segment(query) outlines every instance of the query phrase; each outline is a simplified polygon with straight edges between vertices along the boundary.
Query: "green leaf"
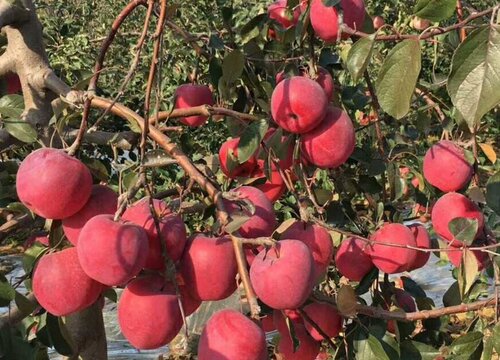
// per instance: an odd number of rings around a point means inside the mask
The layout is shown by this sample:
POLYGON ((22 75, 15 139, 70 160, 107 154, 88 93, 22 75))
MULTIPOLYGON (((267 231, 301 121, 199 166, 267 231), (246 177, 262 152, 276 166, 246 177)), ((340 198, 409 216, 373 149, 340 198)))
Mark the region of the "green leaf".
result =
POLYGON ((443 297, 443 305, 448 307, 449 306, 453 306, 461 304, 461 299, 458 282, 456 280, 445 293, 443 297))
POLYGON ((238 161, 241 165, 243 163, 252 157, 258 149, 263 138, 268 128, 268 122, 264 119, 260 119, 262 120, 252 122, 245 130, 240 138, 237 151, 238 153, 238 161))
POLYGON ((233 51, 229 53, 224 57, 222 67, 223 76, 227 82, 233 82, 240 78, 243 72, 245 63, 245 59, 244 55, 241 51, 237 50, 233 50, 233 51))
POLYGON ((484 340, 484 347, 482 355, 480 360, 489 360, 493 358, 493 349, 494 343, 493 345, 494 337, 490 336, 489 336, 484 340))
POLYGON ((24 110, 24 100, 22 96, 15 94, 10 94, 12 95, 7 95, 0 98, 0 114, 5 117, 16 118, 20 118, 22 113, 24 110))
POLYGON ((28 123, 21 120, 4 120, 4 126, 7 132, 11 135, 17 139, 26 143, 31 143, 37 140, 37 133, 35 129, 28 123))
POLYGON ((0 306, 8 306, 12 300, 16 299, 15 298, 16 291, 15 290, 7 280, 2 276, 3 279, 0 279, 0 306))
POLYGON ((410 108, 410 103, 421 68, 421 52, 419 40, 404 40, 395 46, 387 56, 377 79, 376 88, 378 99, 383 110, 396 119, 400 119, 406 115, 410 108))
POLYGON ((458 217, 460 218, 455 218, 450 221, 448 225, 450 231, 453 235, 455 239, 462 242, 466 245, 470 245, 474 240, 478 230, 479 225, 477 219, 466 218, 462 218, 458 217))
POLYGON ((16 291, 15 296, 15 302, 20 311, 24 314, 29 314, 33 312, 36 308, 36 304, 34 303, 22 294, 16 291))
POLYGON ((465 359, 469 358, 476 350, 481 343, 483 339, 483 334, 480 332, 470 332, 454 340, 450 346, 453 354, 457 355, 459 356, 455 358, 465 359))
POLYGON ((342 1, 340 0, 322 0, 323 4, 327 7, 333 7, 337 5, 342 1))
POLYGON ((493 336, 492 334, 493 341, 493 345, 496 351, 496 352, 500 354, 500 323, 497 323, 493 329, 493 336))
POLYGON ((356 41, 349 51, 347 59, 347 67, 352 76, 354 81, 358 81, 363 75, 365 71, 371 60, 375 42, 376 33, 356 41))
POLYGON ((368 338, 355 340, 356 356, 356 360, 389 360, 388 356, 384 350, 381 343, 376 337, 369 333, 368 338))
POLYGON ((500 25, 490 25, 478 29, 469 34, 467 38, 457 49, 453 57, 452 68, 448 81, 448 92, 454 105, 472 130, 479 125, 481 119, 487 112, 500 103, 500 70, 500 25))
POLYGON ((473 252, 467 249, 464 249, 460 266, 460 274, 458 278, 459 287, 463 299, 474 283, 474 282, 478 274, 478 264, 477 259, 473 252))
POLYGON ((408 360, 433 360, 437 358, 441 353, 433 347, 427 344, 415 341, 409 340, 405 340, 400 344, 401 354, 401 359, 408 360))
POLYGON ((497 171, 488 181, 486 187, 486 204, 500 216, 500 171, 497 171))
POLYGON ((418 17, 430 20, 431 21, 436 22, 444 20, 452 16, 454 13, 456 5, 456 0, 419 0, 414 8, 414 12, 418 17))
POLYGON ((65 337, 63 333, 64 332, 62 328, 65 325, 61 323, 61 319, 52 315, 49 313, 47 313, 47 318, 46 322, 51 342, 58 353, 65 356, 73 356, 73 351, 68 341, 65 337))

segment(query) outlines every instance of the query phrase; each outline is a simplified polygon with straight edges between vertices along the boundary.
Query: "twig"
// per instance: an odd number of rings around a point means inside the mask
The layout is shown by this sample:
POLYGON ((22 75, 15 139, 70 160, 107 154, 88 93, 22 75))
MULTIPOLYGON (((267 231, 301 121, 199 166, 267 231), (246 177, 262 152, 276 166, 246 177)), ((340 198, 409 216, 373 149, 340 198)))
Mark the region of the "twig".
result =
POLYGON ((200 105, 202 106, 191 107, 189 108, 175 109, 171 111, 160 112, 151 119, 150 120, 150 124, 155 117, 160 121, 176 118, 186 117, 196 115, 210 116, 215 115, 221 115, 228 116, 242 120, 249 121, 256 121, 262 118, 254 115, 243 113, 228 109, 219 107, 214 107, 206 105, 200 105))
POLYGON ((231 235, 231 238, 237 262, 239 275, 242 281, 250 308, 251 317, 255 319, 259 319, 260 309, 259 304, 258 306, 257 298, 252 286, 247 268, 247 263, 243 248, 243 245, 239 238, 231 235))

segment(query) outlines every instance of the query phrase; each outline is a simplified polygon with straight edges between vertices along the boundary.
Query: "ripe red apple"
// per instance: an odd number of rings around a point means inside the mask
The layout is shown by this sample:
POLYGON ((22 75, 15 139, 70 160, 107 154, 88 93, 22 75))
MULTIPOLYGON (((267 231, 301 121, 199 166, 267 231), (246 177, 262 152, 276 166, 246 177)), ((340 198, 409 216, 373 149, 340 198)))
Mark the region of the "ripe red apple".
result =
POLYGON ((299 240, 305 243, 311 252, 313 259, 313 276, 316 282, 320 280, 324 276, 333 257, 333 245, 331 235, 322 227, 315 224, 309 224, 299 221, 292 225, 282 234, 282 238, 289 239, 299 240))
MULTIPOLYGON (((266 179, 265 183, 256 184, 253 186, 263 192, 267 199, 272 203, 280 199, 285 192, 287 187, 280 173, 273 163, 271 166, 271 179, 266 179)), ((267 178, 264 171, 265 165, 265 161, 260 158, 257 162, 257 166, 250 176, 250 177, 255 178, 267 178)))
POLYGON ((31 236, 25 240, 22 246, 24 250, 26 250, 31 247, 35 245, 35 243, 38 243, 43 245, 47 247, 49 246, 49 240, 47 236, 43 235, 33 235, 31 236))
POLYGON ((257 165, 257 159, 255 155, 243 163, 238 165, 237 161, 238 153, 237 149, 239 144, 240 138, 235 138, 226 141, 222 145, 219 151, 219 159, 221 170, 226 176, 233 179, 239 177, 250 177, 250 174, 253 172, 257 165), (234 158, 235 165, 233 169, 230 169, 228 165, 229 157, 229 153, 232 153, 234 158))
POLYGON ((165 266, 165 260, 163 260, 161 238, 165 242, 165 246, 167 251, 167 255, 172 261, 177 262, 182 256, 187 241, 187 237, 185 225, 182 219, 179 215, 172 213, 163 200, 153 199, 154 208, 159 221, 161 239, 158 235, 150 207, 149 198, 143 198, 128 208, 124 213, 122 218, 144 228, 148 236, 149 242, 149 252, 144 267, 150 269, 163 270, 165 266))
POLYGON ((77 159, 70 156, 62 150, 49 148, 41 148, 28 155, 21 164, 17 173, 16 184, 17 193, 20 201, 31 210, 39 216, 50 219, 63 219, 73 215, 83 207, 91 195, 92 185, 92 177, 88 168, 77 159))
POLYGON ((16 74, 8 73, 10 74, 5 75, 5 79, 7 83, 7 88, 6 90, 7 94, 16 94, 22 91, 22 87, 19 76, 16 74))
MULTIPOLYGON (((395 305, 397 306, 406 312, 416 312, 417 310, 415 302, 412 296, 407 292, 401 289, 395 288, 394 293, 395 305)), ((387 323, 387 331, 394 334, 396 332, 395 330, 396 322, 393 320, 389 320, 387 323)))
MULTIPOLYGON (((315 80, 321 87, 324 91, 329 102, 331 100, 334 92, 334 82, 332 77, 330 73, 325 68, 318 66, 317 71, 316 77, 312 80, 315 80)), ((276 76, 276 84, 277 84, 286 78, 284 71, 280 71, 276 76)), ((301 68, 300 72, 301 76, 305 76, 311 78, 305 68, 301 68)))
POLYGON ((430 25, 430 20, 420 18, 416 16, 412 19, 411 24, 411 26, 417 30, 423 30, 427 29, 430 25))
MULTIPOLYGON (((275 216, 273 206, 269 200, 262 191, 254 187, 248 186, 240 186, 232 191, 240 194, 240 199, 250 201, 255 208, 255 212, 253 214, 245 212, 251 218, 238 229, 242 237, 251 238, 270 236, 278 225, 275 216)), ((230 215, 235 212, 240 210, 240 206, 236 202, 228 201, 224 201, 226 208, 230 215)))
MULTIPOLYGON (((490 259, 487 253, 475 250, 472 251, 472 252, 476 258, 478 266, 478 271, 482 271, 483 270, 490 265, 490 259)), ((448 251, 447 254, 449 260, 456 268, 460 267, 463 255, 463 251, 448 251)))
MULTIPOLYGON (((316 35, 321 39, 328 43, 332 43, 337 40, 339 32, 339 15, 337 9, 334 7, 329 7, 324 4, 323 0, 312 0, 310 15, 311 24, 316 35)), ((352 29, 361 30, 364 22, 365 14, 365 5, 363 0, 341 0, 340 4, 343 11, 343 22, 352 29)))
POLYGON ((294 76, 294 77, 283 80, 276 87, 273 92, 271 100, 271 111, 273 119, 279 126, 288 131, 294 133, 304 133, 310 131, 319 125, 322 121, 326 113, 328 102, 325 93, 319 84, 313 80, 300 76, 294 76))
POLYGON ((261 251, 254 260, 250 269, 250 278, 256 294, 265 304, 275 309, 294 309, 300 307, 307 299, 314 285, 313 272, 313 259, 310 250, 303 242, 296 240, 280 240, 274 248, 261 251))
POLYGON ((385 19, 384 21, 383 17, 376 15, 373 19, 373 26, 375 30, 377 30, 381 28, 381 27, 385 25, 385 19))
MULTIPOLYGON (((337 337, 342 329, 342 318, 337 311, 334 306, 326 303, 314 302, 304 307, 304 311, 315 324, 330 338, 337 337)), ((314 339, 318 341, 324 340, 324 338, 306 319, 304 322, 306 329, 312 337, 314 339)))
POLYGON ((360 281, 372 270, 374 266, 370 257, 364 250, 369 245, 357 237, 347 237, 341 244, 335 255, 335 264, 340 274, 353 281, 360 281))
POLYGON ((107 186, 101 185, 94 185, 89 199, 80 211, 70 217, 63 219, 62 224, 63 231, 67 238, 73 245, 77 245, 79 235, 81 230, 88 220, 97 215, 104 214, 113 214, 116 212, 117 208, 118 195, 113 190, 107 186))
POLYGON ((297 24, 301 11, 302 10, 298 6, 294 9, 287 10, 287 0, 278 0, 269 5, 267 12, 269 18, 274 20, 278 23, 285 29, 289 29, 297 24))
POLYGON ((129 283, 125 288, 118 303, 118 321, 122 332, 125 337, 135 348, 142 349, 155 349, 165 345, 172 341, 182 328, 183 322, 174 286, 159 275, 150 275, 138 278, 129 283))
POLYGON ((257 325, 245 316, 237 311, 229 309, 225 309, 217 312, 209 319, 202 332, 198 347, 198 360, 264 360, 268 359, 267 352, 267 346, 264 331, 257 325))
POLYGON ((385 273, 390 274, 399 273, 408 270, 408 266, 414 262, 417 255, 417 251, 411 249, 377 244, 378 242, 391 243, 389 244, 416 246, 416 240, 411 230, 407 227, 401 224, 395 223, 386 223, 372 235, 371 240, 374 242, 367 249, 373 263, 377 268, 385 273))
POLYGON ((442 140, 430 148, 426 153, 423 162, 423 174, 426 180, 432 185, 445 192, 456 191, 465 187, 470 180, 473 174, 473 166, 466 160, 464 150, 452 142, 446 140, 442 140))
POLYGON ((356 141, 354 128, 351 120, 347 114, 339 108, 329 106, 324 119, 321 124, 311 131, 301 135, 301 152, 303 156, 308 162, 321 168, 336 168, 345 163, 353 152, 355 147, 356 141))
MULTIPOLYGON (((430 237, 425 227, 417 224, 414 224, 407 227, 412 231, 416 241, 416 246, 420 248, 430 249, 431 243, 430 237)), ((418 251, 414 260, 409 266, 408 271, 416 270, 424 266, 428 262, 431 252, 426 252, 418 251)))
POLYGON ((97 281, 109 286, 116 286, 125 284, 138 274, 143 267, 149 250, 148 240, 147 235, 143 228, 131 223, 121 221, 115 222, 112 215, 97 215, 88 221, 81 230, 77 245, 78 257, 81 265, 86 274, 97 281))
POLYGON ((188 288, 184 285, 182 285, 178 284, 180 296, 181 296, 184 313, 186 317, 197 311, 201 304, 201 300, 196 299, 190 295, 188 288))
POLYGON ((294 325, 304 325, 304 321, 297 310, 293 310, 287 309, 289 310, 273 310, 273 323, 277 331, 281 334, 286 334, 289 332, 287 323, 285 318, 288 318, 289 322, 294 325))
MULTIPOLYGON (((177 88, 174 95, 175 101, 175 108, 180 109, 204 105, 212 106, 214 103, 212 93, 208 87, 204 85, 188 84, 184 84, 177 88)), ((180 119, 183 124, 193 127, 197 127, 204 124, 209 117, 198 115, 196 116, 191 116, 180 119)))
POLYGON ((236 289, 236 283, 237 265, 233 250, 233 246, 230 237, 225 237, 215 238, 207 236, 203 234, 196 234, 189 239, 183 256, 181 260, 179 270, 185 285, 192 297, 199 300, 206 301, 212 301, 224 299, 231 295, 236 289))
POLYGON ((313 339, 305 329, 304 325, 296 324, 294 326, 295 336, 299 341, 299 345, 296 351, 294 353, 294 345, 291 337, 289 333, 280 333, 280 338, 277 349, 277 353, 282 356, 283 359, 290 360, 315 360, 320 350, 320 342, 313 339))
POLYGON ((452 245, 458 247, 464 245, 460 240, 455 239, 449 228, 449 222, 456 218, 465 218, 476 219, 478 222, 478 230, 476 234, 476 238, 482 233, 484 222, 484 216, 476 204, 463 195, 455 192, 451 192, 444 195, 436 201, 432 210, 431 216, 433 227, 436 233, 452 245))
POLYGON ((77 312, 86 308, 96 302, 103 289, 102 285, 86 275, 79 263, 76 248, 68 248, 61 251, 44 255, 38 262, 35 268, 33 278, 33 291, 36 298, 40 305, 50 313, 56 316, 65 316, 77 312))
POLYGON ((274 324, 273 316, 271 313, 260 318, 260 325, 263 331, 267 333, 268 332, 274 331, 276 330, 276 326, 274 324))

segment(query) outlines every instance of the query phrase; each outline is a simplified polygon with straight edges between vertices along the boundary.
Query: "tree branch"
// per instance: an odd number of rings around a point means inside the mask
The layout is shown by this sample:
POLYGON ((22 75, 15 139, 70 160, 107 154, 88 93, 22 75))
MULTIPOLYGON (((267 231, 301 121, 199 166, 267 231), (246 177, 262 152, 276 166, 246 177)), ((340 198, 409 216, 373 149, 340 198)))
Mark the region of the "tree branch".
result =
POLYGON ((171 111, 160 112, 157 117, 153 116, 149 123, 152 123, 153 119, 156 118, 160 121, 176 118, 178 118, 196 115, 210 116, 215 115, 219 115, 228 116, 242 120, 249 121, 258 121, 261 117, 254 115, 243 113, 228 109, 220 107, 214 107, 206 105, 201 105, 201 106, 179 109, 175 109, 171 111))

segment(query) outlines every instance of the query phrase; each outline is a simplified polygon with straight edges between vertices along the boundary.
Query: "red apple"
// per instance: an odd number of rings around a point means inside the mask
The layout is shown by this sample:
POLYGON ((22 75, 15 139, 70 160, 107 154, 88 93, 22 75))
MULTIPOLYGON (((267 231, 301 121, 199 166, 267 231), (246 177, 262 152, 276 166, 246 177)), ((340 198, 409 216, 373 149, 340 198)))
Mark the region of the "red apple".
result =
MULTIPOLYGON (((256 184, 253 186, 263 192, 266 197, 270 202, 274 202, 280 199, 285 192, 287 188, 285 183, 280 173, 274 164, 271 165, 271 179, 267 179, 264 183, 260 184, 256 184)), ((265 161, 260 158, 257 162, 257 166, 255 170, 251 175, 251 177, 258 178, 266 178, 264 170, 265 165, 265 161)))
POLYGON ((271 313, 260 318, 260 325, 263 331, 267 333, 268 332, 274 331, 276 330, 276 326, 274 324, 273 316, 271 313))
POLYGON ((296 351, 294 353, 294 345, 291 337, 289 333, 280 333, 280 338, 277 349, 277 353, 282 356, 283 359, 290 360, 315 360, 320 350, 320 342, 314 340, 305 329, 304 325, 296 324, 294 327, 295 336, 299 341, 299 345, 296 351))
POLYGON ((253 172, 257 165, 257 159, 255 155, 254 155, 249 159, 242 164, 238 164, 237 159, 238 155, 238 151, 237 151, 240 139, 241 138, 236 138, 225 141, 222 145, 219 151, 219 159, 221 170, 226 176, 233 179, 239 177, 250 177, 250 174, 253 172), (234 168, 230 169, 228 164, 230 153, 232 153, 235 164, 234 168))
MULTIPOLYGON (((415 302, 412 296, 407 292, 401 289, 395 288, 394 293, 395 305, 397 306, 406 312, 416 312, 417 310, 415 302)), ((395 330, 396 322, 393 320, 389 320, 387 323, 387 329, 389 332, 394 334, 396 332, 395 330)))
MULTIPOLYGON (((207 85, 185 84, 177 88, 174 95, 175 101, 175 108, 180 109, 204 105, 212 106, 214 103, 212 93, 207 85)), ((197 127, 203 125, 209 117, 199 115, 191 116, 180 119, 183 124, 193 127, 197 127)))
POLYGON ((184 223, 179 215, 172 213, 163 200, 153 199, 154 208, 159 221, 161 236, 158 236, 154 219, 151 213, 149 198, 143 198, 128 208, 124 213, 122 218, 144 228, 148 236, 149 242, 149 252, 144 267, 149 269, 162 270, 165 266, 165 261, 162 254, 162 249, 161 238, 165 242, 167 255, 172 261, 177 262, 182 256, 187 240, 186 228, 184 223))
POLYGON ((436 233, 452 245, 457 247, 464 245, 460 240, 455 239, 449 228, 449 223, 456 218, 463 218, 476 219, 478 222, 478 230, 475 237, 477 238, 482 232, 484 224, 484 216, 476 204, 463 195, 455 192, 450 192, 439 198, 433 207, 431 216, 433 227, 436 233))
POLYGON ((184 314, 186 317, 192 314, 196 311, 197 311, 201 304, 201 300, 196 299, 190 295, 188 288, 184 285, 182 285, 178 284, 179 290, 181 297, 184 314))
POLYGON ((313 130, 301 135, 301 152, 303 156, 308 162, 321 168, 337 168, 346 162, 353 152, 355 147, 356 141, 354 128, 351 120, 347 114, 339 108, 329 106, 323 122, 313 130))
MULTIPOLYGON (((304 307, 304 311, 313 322, 330 338, 337 337, 342 329, 342 318, 337 311, 334 306, 326 303, 314 302, 304 307)), ((314 339, 318 341, 324 340, 324 338, 306 319, 304 322, 306 329, 312 337, 314 339)))
POLYGON ((72 244, 76 246, 81 230, 88 220, 97 215, 104 214, 113 214, 116 212, 117 208, 118 195, 109 187, 102 185, 94 185, 89 199, 80 211, 69 217, 62 220, 62 227, 67 238, 72 244))
POLYGON ((26 250, 31 247, 37 243, 41 244, 47 247, 49 246, 49 238, 46 236, 42 235, 36 236, 37 235, 33 235, 28 238, 25 241, 22 246, 24 250, 26 250))
POLYGON ((101 284, 86 275, 79 263, 76 248, 68 248, 61 251, 44 255, 38 262, 35 268, 33 276, 33 291, 36 298, 40 305, 50 313, 56 316, 65 316, 82 310, 88 307, 97 301, 104 287, 101 284))
POLYGON ((277 331, 281 334, 288 334, 289 331, 286 318, 288 318, 290 324, 297 325, 304 325, 304 321, 297 310, 287 310, 273 310, 273 323, 277 331))
POLYGON ((70 156, 62 150, 47 148, 41 148, 28 155, 21 164, 17 173, 16 184, 17 193, 20 201, 31 210, 39 216, 50 219, 62 219, 72 216, 82 208, 90 197, 92 188, 92 177, 88 168, 77 159, 70 156))
MULTIPOLYGON (((472 252, 476 258, 478 266, 478 272, 483 270, 490 265, 490 259, 487 253, 475 250, 472 251, 472 252)), ((447 255, 450 262, 458 269, 461 265, 463 255, 463 251, 459 250, 460 251, 447 251, 447 255)))
POLYGON ((294 9, 287 9, 287 0, 278 0, 269 5, 267 12, 269 18, 274 20, 281 25, 284 29, 288 29, 296 25, 302 10, 298 6, 294 9))
POLYGON ((19 76, 16 74, 8 73, 10 74, 5 75, 5 79, 7 83, 7 88, 6 90, 7 94, 17 94, 22 91, 22 88, 19 76))
POLYGON ((305 243, 308 247, 313 257, 313 276, 316 282, 320 280, 324 276, 327 271, 328 267, 332 260, 333 254, 333 245, 331 235, 322 227, 315 224, 309 224, 299 221, 292 225, 282 234, 282 238, 299 240, 305 243))
POLYGON ((381 28, 381 27, 385 25, 385 20, 380 16, 375 16, 373 19, 373 26, 375 30, 377 30, 381 28))
POLYGON ((310 131, 319 125, 323 119, 327 110, 328 100, 321 86, 315 81, 305 77, 298 76, 282 80, 276 87, 273 92, 271 100, 271 111, 273 119, 279 126, 288 131, 294 133, 304 133, 310 131))
MULTIPOLYGON (((409 229, 412 231, 415 238, 417 247, 426 249, 430 249, 431 245, 431 241, 428 233, 425 227, 417 224, 409 225, 409 229)), ((409 265, 408 271, 416 270, 424 266, 428 262, 431 252, 426 252, 418 251, 414 261, 409 265)))
POLYGON ((187 289, 193 298, 203 301, 211 301, 224 299, 231 295, 236 289, 236 284, 237 264, 233 249, 232 240, 228 237, 213 238, 202 234, 194 234, 189 240, 183 256, 181 260, 179 270, 185 285, 187 289))
MULTIPOLYGON (((271 235, 277 226, 277 222, 275 216, 273 206, 269 200, 262 191, 254 187, 248 186, 242 186, 233 190, 234 193, 238 193, 240 199, 248 201, 256 208, 254 214, 248 213, 245 209, 244 213, 251 218, 243 224, 239 229, 241 236, 248 238, 265 237, 271 235)), ((224 200, 226 208, 230 215, 235 212, 241 210, 239 205, 235 202, 224 200)))
POLYGON ((364 250, 369 245, 360 239, 353 236, 344 239, 335 256, 335 264, 340 274, 353 281, 361 281, 374 267, 374 266, 370 257, 364 250))
POLYGON ((267 352, 267 346, 264 332, 259 326, 243 315, 235 310, 225 309, 216 313, 209 319, 202 332, 198 347, 198 360, 264 360, 268 359, 267 352))
POLYGON ((125 337, 135 348, 142 349, 155 349, 165 345, 172 341, 179 332, 183 325, 183 321, 179 307, 176 293, 173 285, 165 281, 164 278, 158 275, 148 275, 134 280, 127 285, 122 294, 118 303, 118 320, 121 331, 125 337))
POLYGON ((86 274, 97 281, 109 286, 116 286, 125 284, 138 274, 143 267, 149 250, 147 234, 142 228, 134 224, 121 221, 115 222, 112 215, 97 215, 88 221, 81 230, 77 246, 79 260, 82 267, 86 274))
POLYGON ((432 185, 445 192, 456 191, 465 187, 469 182, 473 174, 473 166, 466 160, 464 150, 452 142, 446 140, 442 140, 433 146, 427 151, 423 161, 423 174, 426 180, 432 185))
MULTIPOLYGON (((332 77, 328 71, 322 67, 318 66, 317 71, 316 77, 312 80, 315 80, 321 87, 324 91, 329 102, 331 100, 334 92, 334 82, 332 77)), ((280 71, 276 76, 276 84, 277 84, 286 78, 284 71, 280 71)), ((311 78, 306 70, 307 69, 302 68, 300 72, 301 76, 305 76, 311 78)))
POLYGON ((314 285, 313 272, 313 259, 310 250, 303 242, 296 240, 280 240, 274 248, 261 251, 254 260, 250 269, 250 278, 256 294, 265 304, 275 309, 294 309, 300 307, 307 299, 314 285))
POLYGON ((378 244, 379 242, 407 246, 416 246, 416 240, 411 230, 407 227, 401 224, 395 223, 387 223, 374 233, 371 239, 374 242, 367 249, 373 263, 377 268, 385 273, 390 274, 399 273, 408 270, 409 265, 413 263, 417 254, 416 250, 401 247, 397 247, 388 245, 378 244))
MULTIPOLYGON (((333 43, 338 39, 339 31, 339 15, 337 9, 333 7, 326 6, 322 0, 312 0, 310 15, 311 24, 316 35, 321 39, 328 43, 333 43)), ((365 5, 363 0, 341 0, 340 2, 343 12, 343 22, 352 29, 361 30, 364 22, 365 14, 365 5)))
POLYGON ((426 19, 420 18, 416 16, 412 19, 411 24, 411 26, 417 30, 423 30, 427 29, 430 25, 430 21, 426 19))

